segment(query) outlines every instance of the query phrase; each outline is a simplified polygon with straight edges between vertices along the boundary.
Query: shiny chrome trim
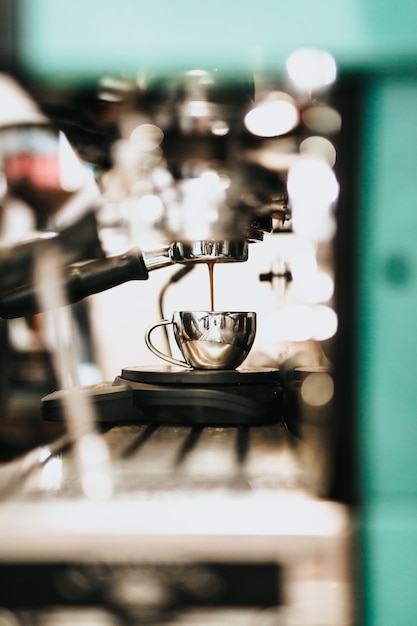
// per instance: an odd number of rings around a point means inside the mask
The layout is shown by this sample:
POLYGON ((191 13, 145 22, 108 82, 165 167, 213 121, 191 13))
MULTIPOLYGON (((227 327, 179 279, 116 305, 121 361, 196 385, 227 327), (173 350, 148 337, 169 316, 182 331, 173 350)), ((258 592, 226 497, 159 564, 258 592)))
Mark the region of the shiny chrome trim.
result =
POLYGON ((220 241, 207 240, 187 242, 175 242, 171 245, 170 250, 171 257, 173 261, 178 263, 215 261, 218 262, 242 262, 247 260, 248 256, 248 242, 243 239, 238 239, 234 240, 218 240, 220 241))

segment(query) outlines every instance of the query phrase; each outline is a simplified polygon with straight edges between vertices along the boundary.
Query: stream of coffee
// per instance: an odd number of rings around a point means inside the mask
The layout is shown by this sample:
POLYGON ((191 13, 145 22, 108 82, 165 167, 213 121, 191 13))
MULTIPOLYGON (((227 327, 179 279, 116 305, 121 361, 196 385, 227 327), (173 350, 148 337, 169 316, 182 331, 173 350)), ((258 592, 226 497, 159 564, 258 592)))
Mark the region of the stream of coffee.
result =
POLYGON ((207 264, 209 273, 210 295, 210 301, 211 311, 214 311, 214 266, 215 262, 213 261, 208 261, 207 264))

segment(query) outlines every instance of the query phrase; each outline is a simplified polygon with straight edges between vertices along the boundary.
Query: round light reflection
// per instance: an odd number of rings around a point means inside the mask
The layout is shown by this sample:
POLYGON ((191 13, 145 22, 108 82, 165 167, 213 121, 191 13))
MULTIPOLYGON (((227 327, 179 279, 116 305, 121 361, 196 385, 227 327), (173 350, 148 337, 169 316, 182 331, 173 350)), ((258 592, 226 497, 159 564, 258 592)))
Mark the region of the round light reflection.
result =
POLYGON ((311 373, 304 380, 301 387, 301 395, 304 402, 309 405, 317 407, 325 405, 332 400, 334 393, 334 382, 331 376, 327 373, 311 373))
POLYGON ((244 123, 248 131, 257 136, 266 137, 273 137, 285 134, 293 129, 299 123, 299 115, 298 110, 294 103, 287 99, 278 99, 271 101, 267 101, 258 105, 247 113, 244 119, 244 123))
POLYGON ((308 157, 310 158, 302 158, 292 165, 289 171, 287 184, 289 196, 294 204, 303 204, 321 206, 329 206, 337 199, 339 192, 339 184, 333 171, 329 165, 320 159, 308 157))
POLYGON ((317 133, 330 134, 339 132, 342 125, 342 119, 340 113, 330 106, 321 105, 319 106, 313 106, 309 108, 302 113, 302 120, 305 125, 312 130, 317 133))
POLYGON ((218 120, 212 123, 211 128, 211 132, 216 136, 224 136, 228 134, 230 130, 229 126, 226 121, 218 120))
POLYGON ((289 56, 286 63, 287 72, 290 78, 298 89, 311 90, 322 88, 330 85, 335 82, 337 73, 336 63, 332 55, 328 52, 315 49, 298 49, 289 56))
POLYGON ((324 341, 331 338, 336 334, 338 326, 338 318, 336 312, 331 308, 325 305, 318 305, 314 307, 314 331, 312 339, 319 341, 324 341))
POLYGON ((311 340, 322 341, 329 339, 336 334, 338 324, 337 315, 334 310, 325 305, 290 304, 277 311, 274 317, 274 327, 273 332, 276 340, 295 342, 303 342, 311 340))
POLYGON ((147 194, 138 199, 136 205, 137 216, 143 223, 148 224, 153 224, 157 222, 163 216, 164 208, 161 199, 157 196, 153 194, 147 194))
POLYGON ((302 141, 300 145, 300 152, 301 156, 314 157, 324 160, 331 168, 335 165, 336 159, 336 150, 332 143, 324 137, 316 136, 311 136, 302 141))
POLYGON ((301 274, 297 280, 293 280, 292 288, 296 296, 305 302, 312 303, 328 302, 333 295, 334 289, 334 280, 325 272, 318 271, 316 272, 307 272, 304 278, 301 274))
POLYGON ((133 130, 130 136, 130 144, 144 151, 149 151, 158 147, 161 143, 164 137, 164 133, 158 126, 151 124, 141 124, 133 130))

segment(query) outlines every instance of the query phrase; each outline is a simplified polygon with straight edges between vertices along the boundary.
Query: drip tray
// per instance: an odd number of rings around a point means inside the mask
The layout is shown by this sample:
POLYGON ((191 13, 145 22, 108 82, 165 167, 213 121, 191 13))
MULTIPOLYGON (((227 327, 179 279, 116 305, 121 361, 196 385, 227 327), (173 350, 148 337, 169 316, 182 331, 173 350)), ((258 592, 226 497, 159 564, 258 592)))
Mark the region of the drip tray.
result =
MULTIPOLYGON (((97 421, 104 424, 149 423, 184 425, 191 424, 214 425, 257 425, 281 422, 282 416, 283 394, 279 370, 266 368, 242 368, 234 370, 197 370, 169 367, 158 368, 140 367, 126 367, 113 382, 82 387, 95 409, 97 421)), ((41 403, 42 415, 45 420, 54 421, 64 421, 66 403, 71 400, 72 389, 55 391, 44 397, 41 403)))

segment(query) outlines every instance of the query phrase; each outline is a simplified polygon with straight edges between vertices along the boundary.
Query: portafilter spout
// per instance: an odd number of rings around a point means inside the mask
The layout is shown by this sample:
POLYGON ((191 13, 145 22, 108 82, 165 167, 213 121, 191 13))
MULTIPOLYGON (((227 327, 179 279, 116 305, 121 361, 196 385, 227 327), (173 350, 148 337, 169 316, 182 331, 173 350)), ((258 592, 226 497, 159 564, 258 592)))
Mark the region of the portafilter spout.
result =
POLYGON ((177 263, 188 263, 217 262, 221 263, 238 262, 245 262, 248 258, 248 241, 244 239, 238 239, 234 240, 224 240, 216 241, 208 240, 185 242, 176 242, 170 245, 170 255, 173 261, 177 263))

